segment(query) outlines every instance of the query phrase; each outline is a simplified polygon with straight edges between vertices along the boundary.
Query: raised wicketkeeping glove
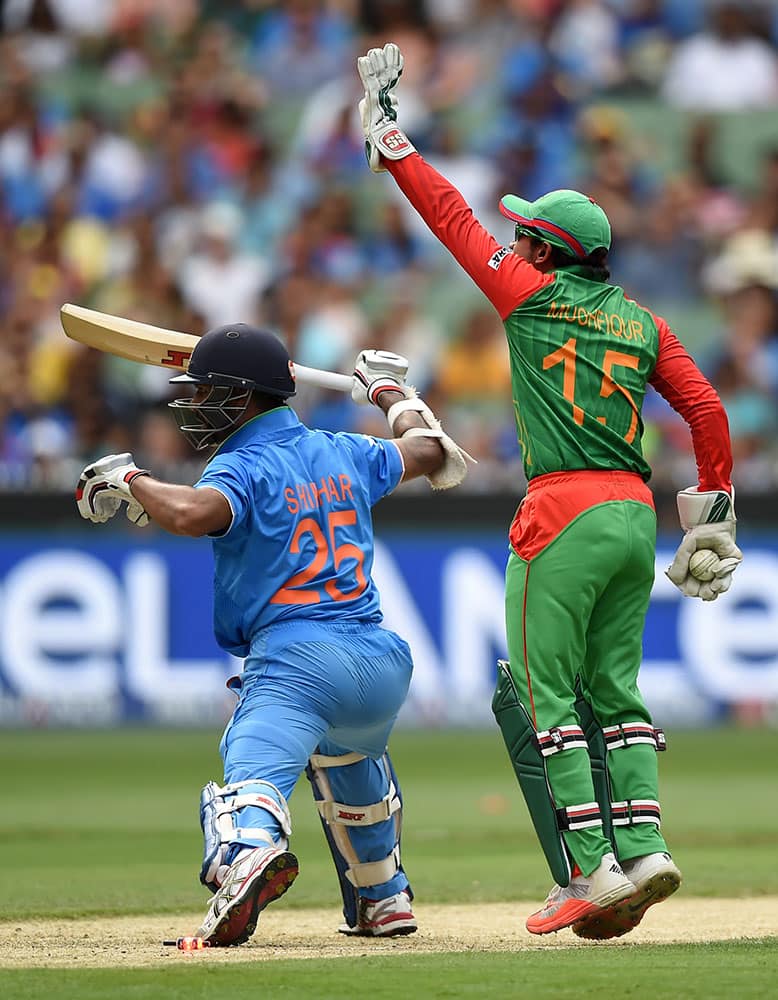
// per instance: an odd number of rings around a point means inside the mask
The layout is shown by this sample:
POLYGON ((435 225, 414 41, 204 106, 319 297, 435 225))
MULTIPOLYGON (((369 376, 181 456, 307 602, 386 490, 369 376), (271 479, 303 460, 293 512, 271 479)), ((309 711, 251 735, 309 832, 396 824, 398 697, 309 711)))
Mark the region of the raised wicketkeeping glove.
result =
POLYGON ((686 596, 698 597, 705 601, 712 601, 729 589, 734 571, 742 560, 742 553, 735 543, 736 531, 736 519, 734 509, 734 489, 732 496, 723 490, 699 492, 697 487, 690 487, 677 493, 677 504, 681 526, 686 532, 666 575, 686 596), (703 583, 690 573, 689 563, 694 553, 701 549, 712 549, 720 559, 712 580, 703 583))
POLYGON ((378 395, 385 390, 405 391, 405 382, 409 364, 407 359, 397 354, 380 350, 363 350, 358 355, 355 364, 353 378, 352 399, 359 404, 371 403, 376 404, 378 395))
POLYGON ((359 57, 357 61, 358 72, 365 88, 365 97, 358 103, 365 139, 365 150, 370 169, 374 172, 382 172, 386 170, 381 161, 381 156, 391 160, 399 160, 414 152, 415 148, 397 125, 397 98, 394 92, 403 70, 404 57, 395 43, 386 43, 383 48, 373 48, 364 56, 359 57))
POLYGON ((130 492, 130 483, 140 475, 149 475, 148 470, 139 469, 135 464, 130 453, 124 453, 117 455, 109 455, 85 467, 79 479, 75 494, 78 510, 82 517, 96 523, 102 523, 114 516, 123 502, 127 503, 126 516, 131 522, 142 527, 147 525, 150 519, 142 505, 130 492))

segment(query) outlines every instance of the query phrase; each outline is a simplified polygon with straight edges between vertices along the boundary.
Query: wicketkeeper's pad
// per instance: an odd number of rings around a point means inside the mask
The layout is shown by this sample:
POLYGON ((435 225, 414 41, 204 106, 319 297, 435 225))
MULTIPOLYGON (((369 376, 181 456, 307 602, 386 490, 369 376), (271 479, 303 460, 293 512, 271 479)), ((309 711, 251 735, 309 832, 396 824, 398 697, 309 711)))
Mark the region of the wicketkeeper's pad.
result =
MULTIPOLYGON (((563 837, 563 832, 601 826, 607 837, 610 831, 606 828, 598 801, 557 808, 551 791, 546 764, 547 757, 568 749, 585 748, 591 752, 582 727, 575 725, 554 727, 546 731, 536 731, 529 715, 521 701, 507 661, 498 661, 498 680, 492 703, 492 709, 501 731, 533 824, 553 877, 559 886, 567 886, 570 881, 573 863, 563 837)), ((604 747, 602 751, 602 760, 598 762, 599 777, 595 785, 609 804, 604 747)))
POLYGON ((610 840, 613 846, 614 854, 619 858, 612 831, 612 797, 607 760, 607 750, 604 732, 595 717, 591 706, 583 695, 579 678, 576 684, 576 695, 575 710, 580 722, 588 748, 595 796, 599 805, 604 836, 610 840))
MULTIPOLYGON (((606 752, 608 767, 607 776, 622 774, 622 780, 625 772, 634 771, 635 765, 627 763, 626 758, 618 759, 632 747, 643 745, 651 746, 655 752, 666 751, 666 740, 663 730, 654 726, 650 723, 639 721, 629 721, 609 725, 598 731, 606 752)), ((612 795, 608 807, 612 827, 626 827, 649 823, 661 827, 661 811, 659 802, 655 799, 633 798, 612 802, 612 795)), ((623 780, 619 783, 614 776, 614 782, 623 785, 623 780)))
POLYGON ((207 782, 201 793, 200 806, 200 822, 204 838, 204 855, 199 880, 214 893, 220 888, 222 879, 228 868, 226 856, 231 844, 239 844, 249 846, 275 845, 285 850, 288 846, 288 838, 291 834, 291 818, 286 800, 280 791, 272 783, 259 780, 247 780, 220 786, 214 781, 207 782), (236 813, 248 806, 260 808, 269 813, 279 824, 284 837, 276 839, 263 827, 243 827, 238 825, 236 813))

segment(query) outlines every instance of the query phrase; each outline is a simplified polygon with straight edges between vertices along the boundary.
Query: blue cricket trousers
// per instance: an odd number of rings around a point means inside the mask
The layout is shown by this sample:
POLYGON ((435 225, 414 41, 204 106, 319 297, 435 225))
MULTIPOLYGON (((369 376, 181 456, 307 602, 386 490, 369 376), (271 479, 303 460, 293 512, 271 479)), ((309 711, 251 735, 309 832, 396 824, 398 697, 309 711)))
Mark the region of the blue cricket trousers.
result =
MULTIPOLYGON (((389 781, 381 759, 398 712, 405 699, 413 672, 409 645, 393 632, 370 623, 279 622, 256 634, 242 673, 233 686, 240 697, 220 743, 226 783, 252 779, 270 782, 288 799, 313 752, 336 756, 355 750, 368 758, 355 765, 328 769, 330 784, 335 801, 357 806, 378 802, 388 793, 389 781)), ((381 860, 395 845, 395 823, 390 819, 370 826, 349 829, 353 846, 361 862, 381 860)), ((237 821, 241 827, 263 827, 277 840, 280 833, 277 821, 266 811, 254 806, 241 809, 237 821)), ((384 895, 398 892, 409 884, 402 872, 382 887, 384 895)), ((373 887, 366 887, 359 892, 369 896, 373 887)))

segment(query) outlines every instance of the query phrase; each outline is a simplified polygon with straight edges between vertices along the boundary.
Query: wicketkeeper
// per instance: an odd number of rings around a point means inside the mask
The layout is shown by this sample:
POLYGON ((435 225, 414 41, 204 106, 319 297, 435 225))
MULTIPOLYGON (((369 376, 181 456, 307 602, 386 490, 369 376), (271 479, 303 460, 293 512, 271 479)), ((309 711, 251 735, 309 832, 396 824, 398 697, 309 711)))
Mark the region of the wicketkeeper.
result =
POLYGON ((555 883, 543 907, 526 921, 530 932, 542 934, 570 926, 581 937, 608 938, 626 933, 641 920, 646 908, 675 892, 682 880, 661 833, 656 754, 665 748, 663 733, 654 726, 637 686, 644 623, 654 576, 656 522, 647 464, 641 450, 643 398, 649 382, 690 425, 699 483, 678 493, 679 520, 686 534, 667 573, 684 594, 711 601, 727 590, 742 555, 736 545, 728 423, 718 396, 663 319, 627 297, 621 288, 608 283, 607 255, 612 235, 606 213, 585 194, 571 190, 552 191, 532 203, 512 193, 503 197, 499 209, 515 226, 514 241, 502 246, 480 225, 458 191, 421 157, 398 124, 396 88, 404 61, 397 46, 389 43, 357 60, 365 92, 360 108, 370 169, 389 172, 409 202, 496 308, 503 321, 509 347, 516 426, 529 486, 511 525, 505 599, 509 663, 502 663, 492 705, 555 883), (690 557, 699 549, 713 550, 711 579, 702 583, 689 572, 690 557))
POLYGON ((285 347, 271 334, 240 323, 209 331, 196 345, 186 373, 170 380, 195 392, 170 404, 183 434, 197 450, 216 449, 195 487, 161 482, 135 465, 130 454, 108 456, 86 467, 76 493, 79 512, 92 522, 106 522, 124 504, 128 518, 142 526, 150 519, 174 534, 211 537, 215 560, 214 630, 221 647, 245 660, 243 672, 228 683, 239 699, 221 741, 225 782, 209 782, 201 793, 200 814, 205 844, 200 879, 215 894, 198 934, 212 945, 238 945, 252 936, 261 910, 286 891, 298 874, 298 860, 288 847, 292 824, 287 801, 301 773, 306 770, 334 860, 343 897, 344 934, 382 937, 414 933, 413 895, 399 856, 403 798, 386 744, 411 680, 412 662, 408 643, 382 625, 379 597, 371 575, 373 560, 372 506, 404 481, 424 474, 436 490, 458 485, 467 474, 464 455, 411 387, 405 385, 406 359, 383 351, 361 351, 355 365, 352 397, 357 403, 377 405, 386 415, 394 439, 312 430, 302 424, 286 402, 295 394, 293 367, 285 347))

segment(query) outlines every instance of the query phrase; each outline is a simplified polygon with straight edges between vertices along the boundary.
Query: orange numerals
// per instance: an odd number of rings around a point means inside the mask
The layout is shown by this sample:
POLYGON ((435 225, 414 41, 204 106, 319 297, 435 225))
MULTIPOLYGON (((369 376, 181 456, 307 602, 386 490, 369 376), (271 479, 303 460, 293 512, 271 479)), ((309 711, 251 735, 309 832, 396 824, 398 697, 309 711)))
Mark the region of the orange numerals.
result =
POLYGON ((576 356, 576 338, 570 338, 558 349, 543 358, 543 367, 544 371, 560 363, 563 363, 563 397, 572 405, 574 421, 579 426, 583 425, 584 417, 584 412, 582 408, 576 405, 574 400, 575 388, 576 356))
MULTIPOLYGON (((631 420, 629 428, 625 436, 626 443, 631 444, 635 437, 638 423, 638 411, 634 399, 629 391, 613 379, 612 372, 613 367, 624 367, 637 369, 639 364, 639 358, 634 355, 626 354, 612 350, 606 350, 603 362, 603 369, 604 373, 600 391, 600 397, 607 398, 615 392, 621 392, 628 402, 631 408, 631 420)), ((606 423, 605 417, 597 417, 602 424, 606 423)))
POLYGON ((364 573, 364 552, 352 543, 337 544, 336 531, 338 527, 356 524, 357 518, 356 510, 352 509, 328 512, 327 517, 328 539, 317 521, 310 517, 303 518, 297 525, 290 544, 290 552, 296 555, 300 553, 300 542, 304 535, 310 535, 317 547, 312 560, 301 570, 290 577, 282 587, 277 590, 270 600, 271 604, 299 605, 318 604, 322 600, 319 587, 305 587, 313 582, 331 558, 337 571, 345 559, 354 559, 355 588, 347 592, 340 590, 334 580, 327 580, 323 587, 332 600, 343 601, 355 599, 367 588, 367 580, 364 573))
MULTIPOLYGON (((600 396, 607 399, 615 392, 620 392, 627 401, 631 409, 631 421, 627 432, 624 436, 626 443, 631 444, 635 437, 638 423, 638 411, 633 397, 627 389, 614 380, 612 373, 614 367, 638 368, 639 360, 638 356, 612 350, 606 350, 602 364, 603 374, 600 390, 600 396)), ((582 427, 584 420, 584 410, 575 403, 576 356, 576 338, 569 338, 561 347, 543 358, 543 371, 547 370, 561 363, 563 367, 563 396, 572 405, 573 417, 575 424, 582 427)), ((606 420, 605 416, 598 416, 597 420, 605 426, 606 420)))

